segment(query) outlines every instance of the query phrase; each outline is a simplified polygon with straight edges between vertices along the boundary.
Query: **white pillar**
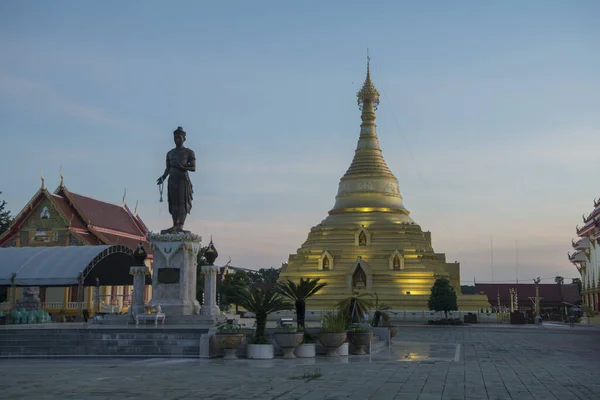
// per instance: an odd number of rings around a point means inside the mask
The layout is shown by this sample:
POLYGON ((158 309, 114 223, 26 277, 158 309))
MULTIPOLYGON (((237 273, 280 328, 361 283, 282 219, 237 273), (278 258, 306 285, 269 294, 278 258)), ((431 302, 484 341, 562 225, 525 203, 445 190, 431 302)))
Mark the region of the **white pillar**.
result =
POLYGON ((131 301, 130 307, 132 315, 145 314, 144 292, 145 294, 145 276, 150 275, 150 271, 148 267, 144 266, 134 266, 130 268, 130 274, 133 275, 133 295, 131 301))
POLYGON ((219 267, 213 265, 211 266, 202 266, 202 272, 204 275, 204 303, 201 309, 201 314, 204 315, 216 316, 220 315, 220 310, 217 304, 216 299, 216 283, 219 267))

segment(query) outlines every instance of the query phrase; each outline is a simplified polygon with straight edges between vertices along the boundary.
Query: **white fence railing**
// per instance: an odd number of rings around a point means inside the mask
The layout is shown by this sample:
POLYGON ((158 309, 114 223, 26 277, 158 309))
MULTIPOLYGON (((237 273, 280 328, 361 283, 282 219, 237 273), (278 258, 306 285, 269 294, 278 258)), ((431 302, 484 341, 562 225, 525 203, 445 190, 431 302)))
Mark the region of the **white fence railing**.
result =
MULTIPOLYGON (((389 314, 391 322, 426 322, 430 320, 438 320, 445 317, 444 312, 421 311, 397 310, 388 310, 384 311, 389 314)), ((502 321, 498 318, 498 314, 477 312, 473 311, 472 313, 477 315, 478 322, 483 323, 496 323, 502 321)), ((269 320, 277 320, 283 317, 288 317, 295 318, 296 314, 294 310, 286 310, 273 313, 269 315, 269 320)), ((306 321, 319 321, 324 313, 329 312, 322 310, 306 310, 306 321)), ((469 314, 469 311, 454 311, 448 313, 448 318, 454 319, 458 318, 462 321, 465 315, 469 314)), ((371 311, 368 318, 373 318, 375 312, 371 311)), ((252 316, 251 312, 245 315, 252 316)))
MULTIPOLYGON (((41 304, 41 309, 48 311, 53 311, 55 312, 64 309, 68 311, 71 310, 77 310, 87 308, 89 305, 83 302, 67 302, 66 305, 62 302, 45 302, 41 304)), ((100 312, 105 313, 114 313, 118 314, 120 311, 120 307, 111 305, 104 303, 100 303, 100 312)), ((0 303, 0 310, 4 312, 8 312, 12 309, 13 305, 9 302, 0 303)), ((95 302, 91 305, 93 310, 98 310, 95 302)))

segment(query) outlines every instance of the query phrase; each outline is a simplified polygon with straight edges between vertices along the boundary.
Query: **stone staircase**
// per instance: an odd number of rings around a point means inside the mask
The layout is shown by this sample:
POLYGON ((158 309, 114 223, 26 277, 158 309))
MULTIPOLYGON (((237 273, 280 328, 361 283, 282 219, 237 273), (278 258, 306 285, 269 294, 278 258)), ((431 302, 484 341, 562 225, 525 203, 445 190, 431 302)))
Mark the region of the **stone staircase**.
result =
POLYGON ((104 327, 96 325, 72 324, 64 327, 57 323, 55 327, 47 325, 30 325, 26 327, 12 327, 8 329, 0 329, 0 358, 15 357, 73 356, 152 357, 198 357, 200 353, 200 337, 208 329, 182 328, 170 328, 140 327, 136 328, 116 327, 104 327))

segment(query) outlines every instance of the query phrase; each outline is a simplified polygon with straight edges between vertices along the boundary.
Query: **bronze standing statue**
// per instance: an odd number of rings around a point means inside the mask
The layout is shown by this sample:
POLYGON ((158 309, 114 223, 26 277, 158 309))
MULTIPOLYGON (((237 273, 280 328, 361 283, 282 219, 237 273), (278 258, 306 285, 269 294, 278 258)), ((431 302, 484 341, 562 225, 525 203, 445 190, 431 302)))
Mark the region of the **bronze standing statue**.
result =
POLYGON ((162 188, 163 181, 168 177, 168 200, 169 212, 172 217, 173 223, 172 228, 161 231, 161 233, 173 233, 188 232, 183 230, 184 223, 187 216, 190 212, 192 207, 193 193, 193 187, 189 177, 188 171, 195 172, 196 164, 195 153, 190 149, 183 146, 186 139, 186 133, 181 126, 173 132, 174 136, 175 147, 166 154, 166 168, 162 176, 158 178, 157 183, 162 188))

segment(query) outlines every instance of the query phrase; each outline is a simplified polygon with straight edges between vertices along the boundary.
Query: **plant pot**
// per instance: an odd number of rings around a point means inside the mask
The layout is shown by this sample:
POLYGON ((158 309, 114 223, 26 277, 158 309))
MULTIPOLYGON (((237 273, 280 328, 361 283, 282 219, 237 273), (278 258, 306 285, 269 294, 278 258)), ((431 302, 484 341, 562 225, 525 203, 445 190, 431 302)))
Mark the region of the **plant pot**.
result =
POLYGON ((348 356, 349 354, 348 350, 349 344, 348 342, 344 342, 336 351, 339 356, 348 356))
POLYGON ((300 344, 295 350, 295 356, 299 358, 315 358, 316 354, 316 347, 315 343, 303 343, 305 344, 300 344))
POLYGON ((244 333, 216 333, 216 337, 219 347, 225 351, 225 355, 224 359, 237 359, 236 352, 239 348, 243 342, 246 336, 244 333))
POLYGON ((294 351, 296 347, 302 343, 304 336, 304 332, 282 332, 280 333, 275 333, 274 336, 276 343, 277 341, 278 346, 282 348, 284 354, 283 359, 291 359, 295 358, 294 351))
POLYGON ((368 345, 371 341, 373 337, 373 332, 348 332, 347 336, 350 343, 352 344, 355 354, 360 355, 365 355, 364 346, 368 345))
POLYGON ((323 332, 318 334, 318 338, 321 343, 327 350, 326 357, 334 357, 338 356, 337 349, 343 344, 346 339, 346 332, 338 333, 327 333, 323 332))
POLYGON ((271 344, 247 344, 247 358, 252 359, 274 359, 274 346, 271 344))

